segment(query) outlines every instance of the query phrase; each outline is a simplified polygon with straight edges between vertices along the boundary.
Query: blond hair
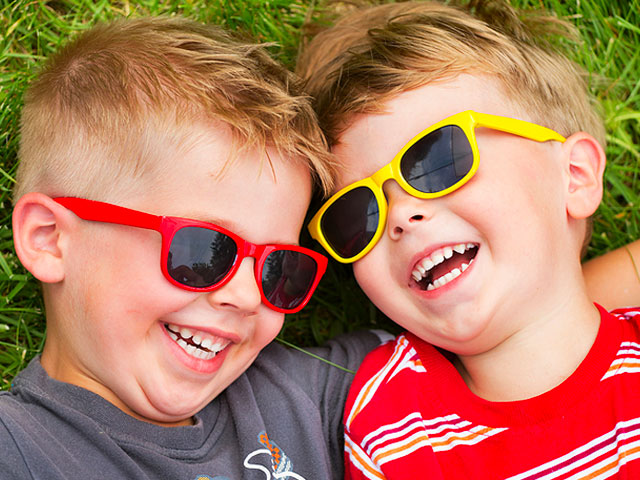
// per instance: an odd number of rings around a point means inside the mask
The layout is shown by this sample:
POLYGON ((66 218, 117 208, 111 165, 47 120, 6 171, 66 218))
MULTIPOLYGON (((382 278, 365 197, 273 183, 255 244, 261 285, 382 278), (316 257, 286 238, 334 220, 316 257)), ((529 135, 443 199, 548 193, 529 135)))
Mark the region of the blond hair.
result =
POLYGON ((308 97, 300 90, 300 81, 268 55, 264 46, 244 42, 215 26, 206 26, 186 19, 158 17, 118 20, 89 29, 50 58, 26 93, 22 117, 18 173, 13 200, 30 191, 39 191, 53 196, 70 195, 102 200, 159 168, 153 159, 162 147, 156 140, 159 136, 183 149, 194 142, 188 137, 195 123, 222 125, 230 129, 239 148, 260 148, 273 147, 293 160, 306 162, 315 178, 324 190, 330 187, 334 166, 308 97))
POLYGON ((336 143, 353 114, 380 112, 382 103, 397 94, 436 81, 450 79, 462 73, 489 75, 499 80, 508 99, 530 116, 530 120, 553 129, 566 136, 577 131, 585 131, 591 134, 604 146, 605 138, 603 123, 588 92, 585 72, 563 54, 558 47, 561 42, 575 39, 575 30, 569 23, 539 13, 522 16, 505 2, 497 0, 475 0, 462 7, 449 6, 433 2, 407 2, 380 5, 357 10, 346 15, 332 27, 317 35, 303 52, 298 65, 298 73, 306 79, 306 89, 315 99, 315 107, 324 131, 331 145, 336 143))

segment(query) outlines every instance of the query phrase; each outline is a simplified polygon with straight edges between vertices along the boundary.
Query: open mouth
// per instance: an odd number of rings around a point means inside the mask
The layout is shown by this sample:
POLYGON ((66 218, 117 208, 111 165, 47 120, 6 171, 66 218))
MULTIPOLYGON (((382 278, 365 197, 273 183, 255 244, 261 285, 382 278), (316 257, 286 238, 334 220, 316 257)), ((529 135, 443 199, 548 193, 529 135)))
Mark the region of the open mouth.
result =
POLYGON ((442 287, 462 274, 472 263, 478 251, 478 245, 472 243, 456 244, 457 245, 443 247, 431 253, 429 256, 422 259, 416 264, 411 274, 413 278, 422 290, 433 290, 442 287))
POLYGON ((226 339, 201 332, 194 332, 187 328, 171 324, 164 324, 164 327, 171 338, 188 354, 193 357, 203 360, 208 360, 212 359, 232 342, 228 339, 226 339))

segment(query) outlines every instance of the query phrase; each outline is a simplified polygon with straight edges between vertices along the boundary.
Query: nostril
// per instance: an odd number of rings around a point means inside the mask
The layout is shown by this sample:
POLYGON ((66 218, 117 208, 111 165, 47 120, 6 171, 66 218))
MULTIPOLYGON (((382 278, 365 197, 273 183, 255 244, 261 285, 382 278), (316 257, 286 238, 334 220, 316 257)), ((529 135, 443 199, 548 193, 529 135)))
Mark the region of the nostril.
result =
MULTIPOLYGON (((409 225, 411 223, 418 222, 424 219, 424 216, 420 214, 416 214, 410 217, 409 217, 408 221, 409 225)), ((399 236, 403 234, 404 232, 404 228, 400 226, 395 226, 392 231, 395 236, 399 236)), ((408 226, 405 221, 405 226, 408 226)))

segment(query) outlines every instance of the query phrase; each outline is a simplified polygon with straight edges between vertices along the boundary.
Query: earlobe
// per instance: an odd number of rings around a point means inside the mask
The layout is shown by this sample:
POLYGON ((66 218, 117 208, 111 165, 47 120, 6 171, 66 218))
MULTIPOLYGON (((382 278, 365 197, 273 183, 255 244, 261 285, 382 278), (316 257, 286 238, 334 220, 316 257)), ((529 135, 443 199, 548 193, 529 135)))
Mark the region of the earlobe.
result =
POLYGON ((603 175, 606 162, 606 157, 603 149, 595 138, 584 132, 579 132, 569 136, 562 147, 566 160, 566 170, 568 175, 567 196, 567 214, 574 219, 582 219, 590 217, 597 209, 601 201, 603 190, 603 175))
POLYGON ((61 234, 63 227, 62 216, 66 213, 66 209, 44 194, 32 192, 20 198, 14 207, 12 219, 13 236, 16 252, 21 262, 36 278, 45 283, 54 283, 62 281, 64 277, 63 249, 61 243, 61 234))

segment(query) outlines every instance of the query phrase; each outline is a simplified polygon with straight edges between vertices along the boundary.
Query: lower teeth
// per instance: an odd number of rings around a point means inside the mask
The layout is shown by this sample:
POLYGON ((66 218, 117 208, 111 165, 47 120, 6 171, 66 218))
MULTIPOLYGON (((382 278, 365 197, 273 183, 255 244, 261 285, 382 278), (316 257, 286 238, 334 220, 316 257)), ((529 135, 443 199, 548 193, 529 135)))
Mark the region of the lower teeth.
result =
POLYGON ((468 264, 462 264, 460 268, 456 268, 446 274, 431 282, 427 286, 426 290, 430 291, 443 286, 447 284, 451 281, 459 276, 470 266, 474 259, 471 259, 468 264))

